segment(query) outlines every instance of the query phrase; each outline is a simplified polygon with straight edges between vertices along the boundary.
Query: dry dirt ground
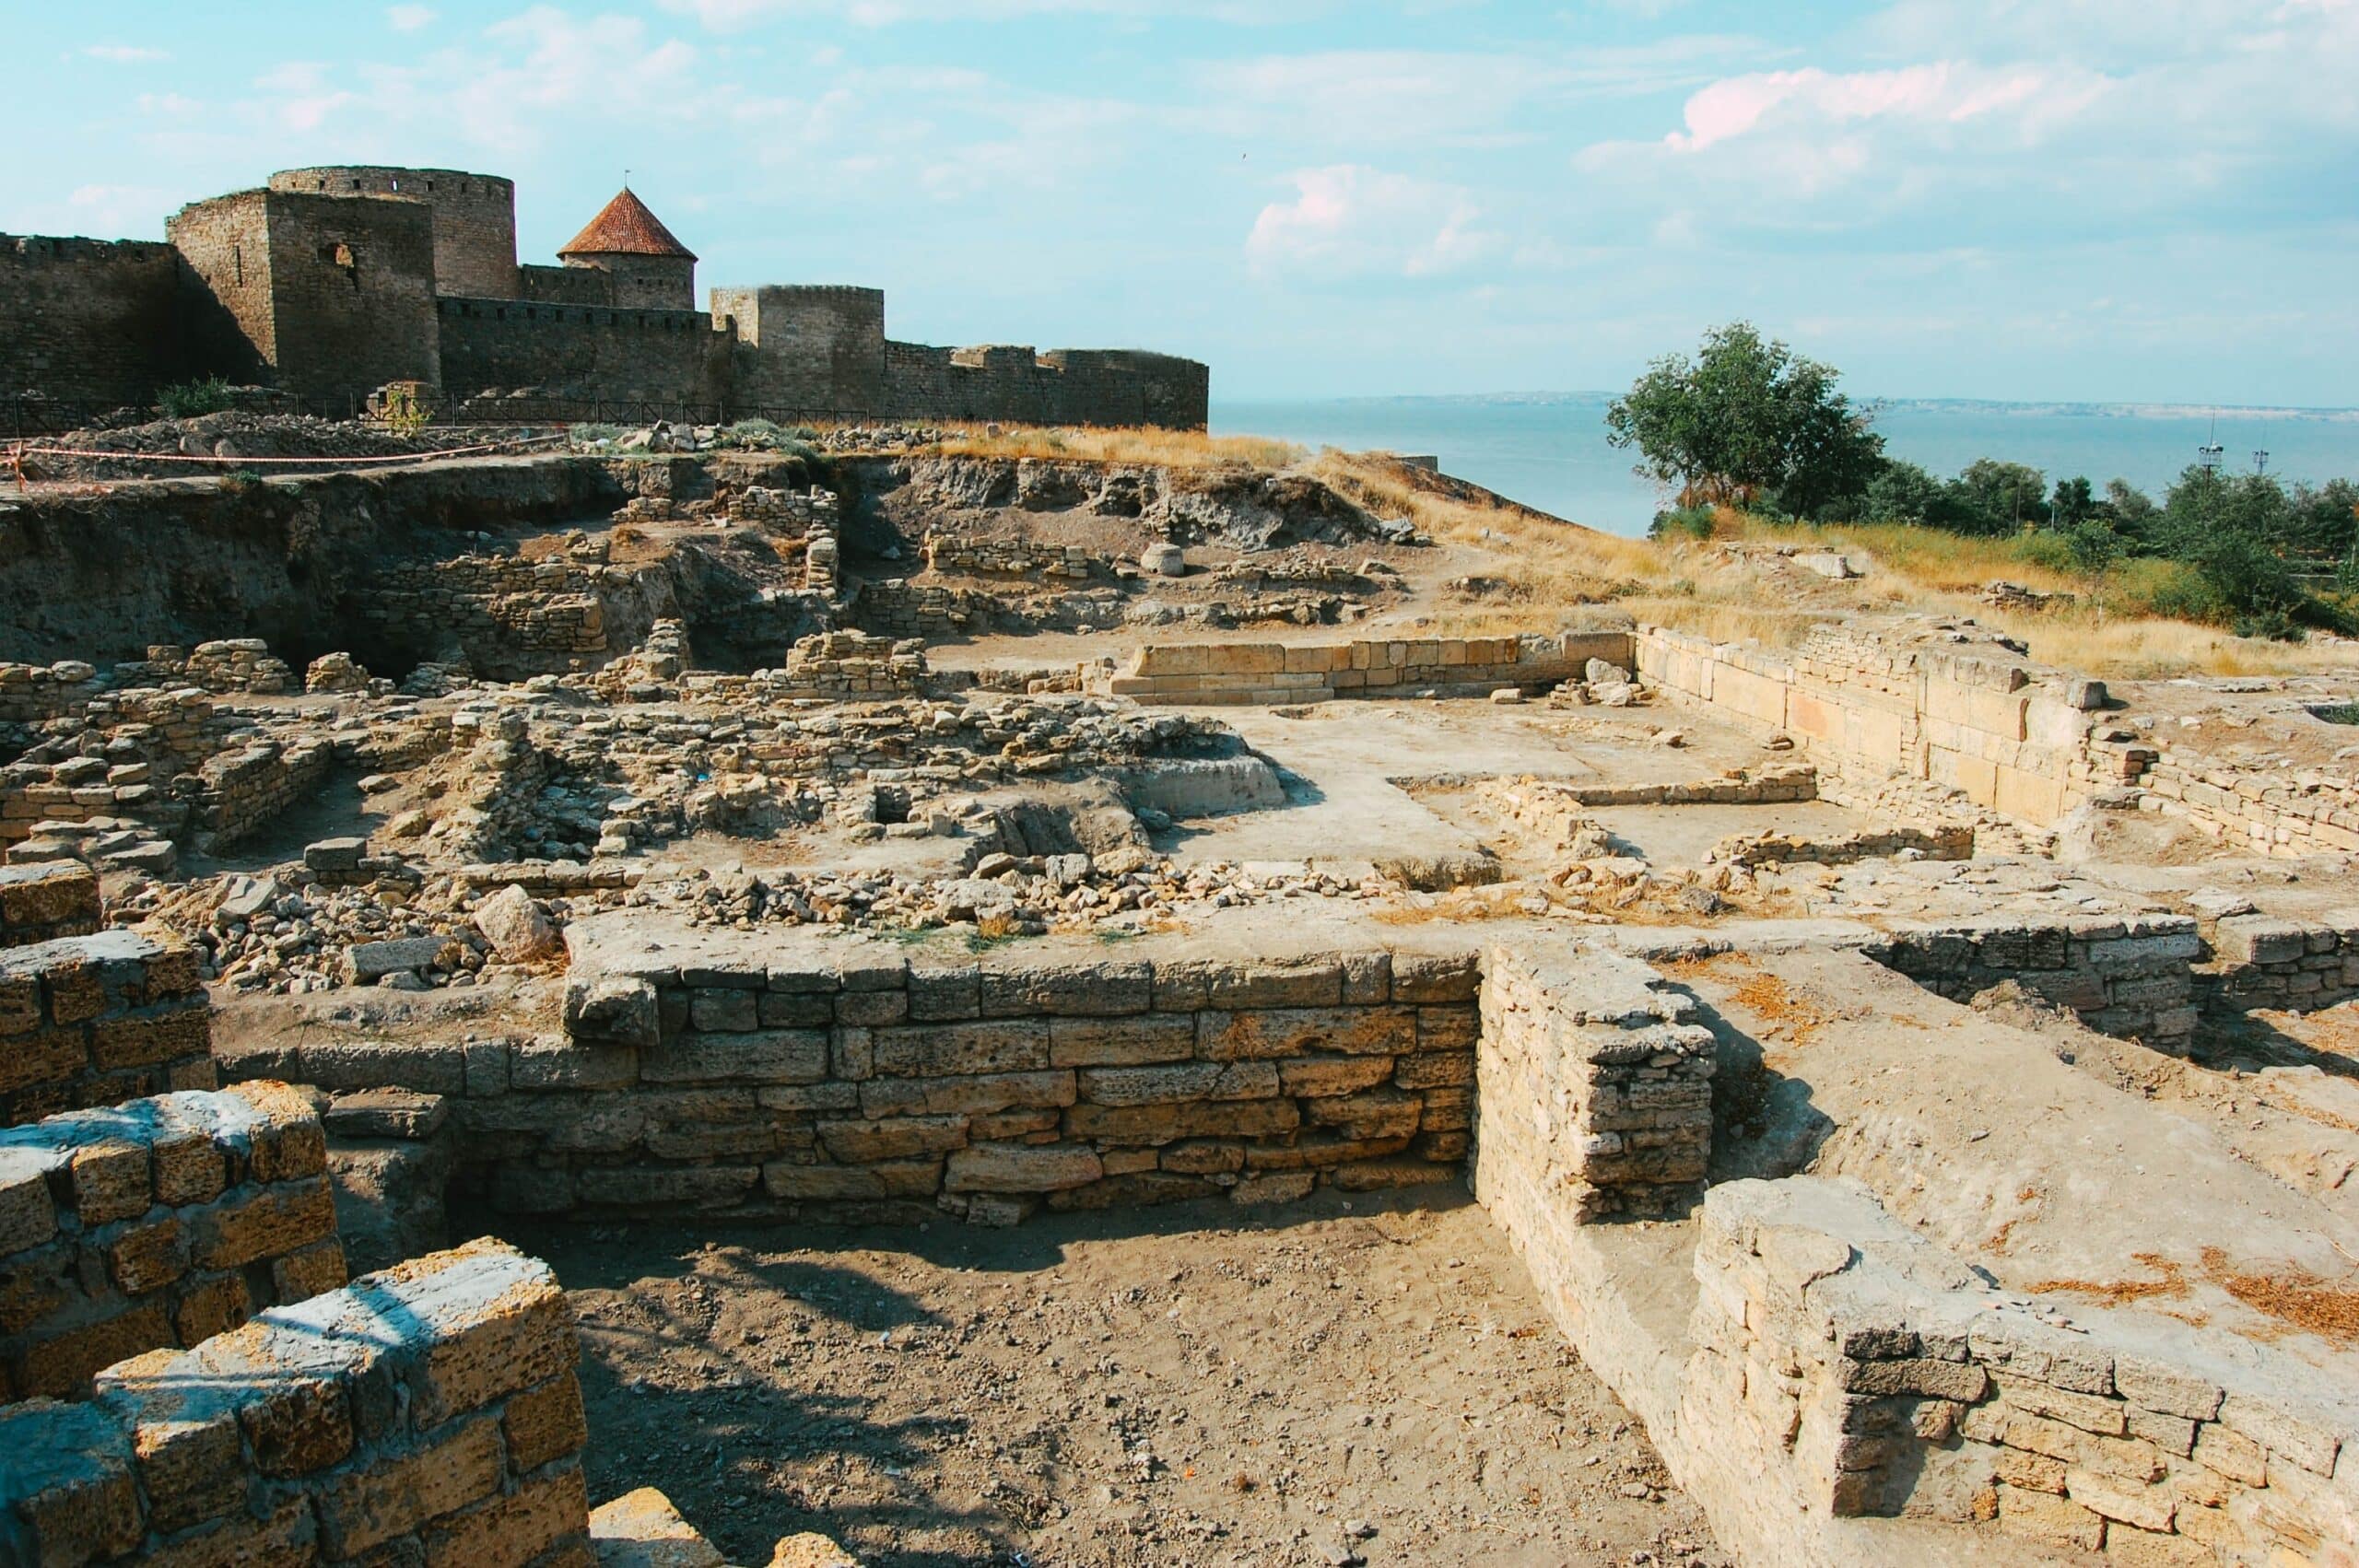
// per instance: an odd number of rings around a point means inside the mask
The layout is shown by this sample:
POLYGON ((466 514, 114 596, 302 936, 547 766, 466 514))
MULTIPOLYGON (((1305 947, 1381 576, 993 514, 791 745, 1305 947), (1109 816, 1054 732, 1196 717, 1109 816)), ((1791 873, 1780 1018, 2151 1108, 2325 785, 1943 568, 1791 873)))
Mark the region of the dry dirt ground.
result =
POLYGON ((898 1230, 745 1229, 690 1239, 670 1227, 552 1228, 510 1237, 551 1262, 569 1287, 581 1323, 593 1500, 655 1483, 733 1559, 760 1561, 780 1533, 823 1527, 870 1564, 1149 1565, 1716 1565, 1726 1561, 1625 1410, 1567 1348, 1503 1239, 1462 1192, 1439 1188, 1402 1196, 1320 1197, 1250 1216, 1215 1204, 1134 1213, 1046 1215, 1010 1232, 945 1223, 898 1230))

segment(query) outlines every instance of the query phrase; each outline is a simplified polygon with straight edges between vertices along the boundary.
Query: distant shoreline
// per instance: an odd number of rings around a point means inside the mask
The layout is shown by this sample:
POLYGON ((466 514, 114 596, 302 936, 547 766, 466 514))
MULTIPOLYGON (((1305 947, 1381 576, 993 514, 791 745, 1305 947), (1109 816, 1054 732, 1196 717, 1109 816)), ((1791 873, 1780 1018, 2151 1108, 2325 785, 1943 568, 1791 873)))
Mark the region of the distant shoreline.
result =
MULTIPOLYGON (((1920 413, 1963 413, 2043 417, 2183 419, 2213 418, 2307 420, 2359 424, 2359 408, 2226 404, 2143 404, 2115 402, 2024 401, 1958 398, 1862 397, 1859 404, 1868 410, 1920 413)), ((1532 406, 1602 406, 1619 394, 1602 391, 1434 394, 1363 394, 1344 396, 1250 397, 1215 400, 1233 406, 1343 405, 1401 405, 1423 404, 1532 406)))

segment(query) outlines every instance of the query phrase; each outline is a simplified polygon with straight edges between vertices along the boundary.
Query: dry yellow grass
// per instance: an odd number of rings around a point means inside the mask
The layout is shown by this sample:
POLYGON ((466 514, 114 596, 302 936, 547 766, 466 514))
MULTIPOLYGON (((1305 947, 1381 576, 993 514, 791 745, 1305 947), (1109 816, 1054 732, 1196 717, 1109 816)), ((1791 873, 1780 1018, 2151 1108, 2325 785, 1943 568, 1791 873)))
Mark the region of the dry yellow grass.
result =
POLYGON ((2024 641, 2039 662, 2113 678, 2296 673, 2350 666, 2341 649, 2237 638, 2219 628, 2142 613, 2141 601, 2160 568, 2124 568, 2107 588, 2037 559, 2023 536, 1971 537, 1903 525, 1778 526, 1723 509, 1708 542, 1685 538, 1657 541, 1612 534, 1448 488, 1379 454, 1317 451, 1272 439, 1145 428, 952 426, 939 449, 946 455, 1050 459, 1202 468, 1235 463, 1309 474, 1386 518, 1409 518, 1423 531, 1482 562, 1468 568, 1494 583, 1483 599, 1436 612, 1437 629, 1456 636, 1647 623, 1720 640, 1792 647, 1818 625, 1863 614, 1927 613, 1964 616, 2024 641), (1758 577, 1728 568, 1717 547, 1722 544, 1809 544, 1862 558, 1869 575, 1854 583, 1807 584, 1807 591, 1766 603, 1758 577), (2074 608, 2043 613, 2001 610, 1982 602, 1980 591, 1998 579, 2079 598, 2074 608))

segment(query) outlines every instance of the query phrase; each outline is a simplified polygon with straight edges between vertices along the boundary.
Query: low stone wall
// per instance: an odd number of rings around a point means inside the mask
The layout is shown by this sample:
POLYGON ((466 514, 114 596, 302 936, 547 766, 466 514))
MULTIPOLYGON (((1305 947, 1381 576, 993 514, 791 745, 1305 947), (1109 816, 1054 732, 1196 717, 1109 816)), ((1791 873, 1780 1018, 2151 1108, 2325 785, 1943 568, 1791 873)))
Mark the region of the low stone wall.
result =
POLYGON ((1705 1204, 1695 1268, 1702 1289, 1690 1330, 1697 1349, 1685 1375, 1689 1418, 1708 1421, 1716 1441, 1791 1473, 1812 1511, 1837 1517, 1901 1515, 1996 1528, 2053 1550, 2097 1552, 2123 1564, 2347 1562, 2359 1544, 2359 1467, 2340 1462, 2351 1415, 2327 1388, 2315 1402, 2270 1379, 2271 1354, 2198 1368, 2143 1325, 2117 1324, 2102 1312, 2076 1312, 2074 1328, 2057 1327, 2036 1302, 1997 1291, 1883 1211, 1864 1191, 1807 1178, 1717 1186, 1705 1204))
POLYGON ((1078 546, 1062 546, 1024 540, 974 540, 957 535, 929 532, 921 544, 928 568, 938 571, 1038 579, 1058 587, 1113 575, 1113 562, 1078 546))
POLYGON ((602 663, 605 657, 634 648, 658 616, 676 614, 672 582, 660 567, 609 564, 594 543, 582 551, 532 560, 499 554, 464 555, 432 562, 389 567, 351 608, 380 641, 394 647, 411 646, 422 628, 436 628, 443 648, 457 648, 477 671, 510 679, 602 663))
POLYGON ((197 848, 207 854, 218 852, 268 825, 290 807, 311 798, 324 784, 335 763, 335 748, 324 740, 285 742, 260 738, 235 751, 226 752, 207 761, 194 777, 194 787, 188 795, 197 848))
POLYGON ((1566 797, 1584 807, 1713 804, 1758 804, 1802 802, 1818 800, 1819 776, 1815 766, 1801 763, 1778 763, 1756 768, 1737 768, 1713 778, 1680 782, 1598 785, 1567 782, 1560 786, 1566 797))
POLYGON ((1544 637, 1364 641, 1326 644, 1214 643, 1141 647, 1121 673, 1103 663, 1080 667, 1086 688, 1097 694, 1130 696, 1143 702, 1195 705, 1260 705, 1326 700, 1339 696, 1402 696, 1430 688, 1452 695, 1475 695, 1508 686, 1540 688, 1579 677, 1591 659, 1627 662, 1631 643, 1626 633, 1598 633, 1544 637))
POLYGON ((193 686, 135 687, 97 693, 70 705, 58 717, 85 726, 81 737, 56 737, 0 771, 0 846, 14 845, 34 836, 35 824, 44 822, 83 823, 101 818, 125 818, 176 833, 186 816, 186 806, 169 792, 165 781, 215 752, 228 725, 217 717, 210 696, 193 686), (82 745, 94 738, 106 743, 108 755, 83 755, 82 745))
MULTIPOLYGON (((603 1115, 630 1106, 645 1117, 644 1161, 574 1157, 579 1133, 552 1138, 531 1162, 504 1164, 494 1193, 539 1210, 689 1203, 804 1211, 880 1204, 894 1213, 942 1209, 984 1223, 1013 1221, 1032 1206, 1099 1207, 1226 1194, 1241 1202, 1299 1198, 1321 1179, 1353 1188, 1435 1179, 1464 1154, 1473 1070, 1474 961, 1371 953, 1264 965, 1173 961, 1015 967, 917 967, 881 954, 814 963, 808 956, 681 969, 655 965, 578 977, 566 1011, 577 1059, 613 1089, 603 1115)), ((581 1105, 526 1106, 512 1097, 481 1123, 485 1130, 526 1134, 579 1117, 581 1105)))
POLYGON ((2238 1012, 2258 1008, 2309 1011, 2334 1005, 2359 994, 2359 910, 2335 912, 2322 920, 2299 921, 2250 914, 2220 918, 2211 931, 2212 964, 2197 976, 2196 985, 2206 1004, 2238 1012))
POLYGON ((2152 809, 2187 820, 2213 836, 2239 840, 2256 852, 2283 857, 2359 851, 2359 789, 2348 779, 2306 768, 2290 774, 2279 769, 2246 771, 2219 765, 2216 758, 2181 759, 2165 743, 2142 780, 2152 809))
POLYGON ((800 639, 790 649, 784 668, 740 675, 691 672, 680 677, 681 691, 688 699, 731 706, 809 699, 835 701, 912 696, 921 689, 930 672, 921 643, 898 642, 856 632, 825 632, 800 639))
POLYGON ((79 710, 102 689, 94 665, 77 661, 62 661, 53 665, 34 665, 13 661, 0 661, 0 722, 37 723, 79 710))
POLYGON ((2194 963, 2207 952, 2194 918, 2180 915, 2145 914, 2121 917, 2090 916, 2043 926, 2001 917, 1941 925, 1903 927, 1863 947, 1868 955, 1950 1000, 1963 1001, 2007 979, 2077 1013, 2089 1027, 2175 1054, 2185 1054, 2200 1019, 2194 963))
POLYGON ((445 1563, 477 1568, 589 1568, 587 1504, 579 1455, 585 1440, 573 1320, 548 1268, 497 1242, 482 1241, 375 1273, 296 1305, 278 1307, 193 1350, 137 1356, 100 1374, 97 1400, 75 1406, 39 1401, 0 1411, 0 1535, 39 1563, 445 1563))
POLYGON ((1830 865, 1904 856, 1948 861, 1971 860, 1975 842, 1975 830, 1965 826, 1925 828, 1902 826, 1822 837, 1773 833, 1733 835, 1717 841, 1706 857, 1708 863, 1754 867, 1804 862, 1830 865))
POLYGON ((212 1089, 216 1084, 206 1002, 194 953, 123 929, 0 951, 0 1126, 13 1126, 54 1114, 179 1089, 212 1089))
POLYGON ((1851 791, 1824 790, 1845 804, 1861 791, 1882 802, 1881 782, 1891 774, 1948 787, 1977 806, 2041 825, 2051 825, 2100 790, 2134 781, 2154 755, 2149 746, 2110 737, 2090 717, 2107 701, 2104 685, 2025 662, 1993 645, 1970 650, 1884 639, 1843 627, 1820 628, 1802 649, 1790 652, 1724 643, 1648 626, 1633 638, 1637 670, 1650 688, 1743 723, 1788 734, 1851 791))
POLYGON ((0 866, 0 948, 21 947, 62 938, 94 934, 100 926, 101 909, 97 874, 88 868, 73 862, 0 866))
POLYGON ((302 1299, 345 1282, 320 1122, 306 1094, 284 1084, 254 1082, 225 1091, 181 1093, 63 1115, 0 1134, 0 1402, 34 1397, 81 1398, 100 1367, 159 1346, 192 1345, 243 1322, 259 1307, 302 1299))
POLYGON ((1169 960, 1025 965, 909 963, 886 947, 802 941, 781 931, 774 954, 680 968, 657 957, 616 969, 578 954, 565 1038, 426 1046, 351 1042, 234 1053, 231 1073, 291 1077, 334 1089, 399 1086, 449 1096, 464 1164, 506 1211, 584 1214, 693 1211, 760 1217, 907 1222, 951 1213, 981 1223, 1009 1223, 1042 1203, 1059 1209, 1120 1206, 1226 1195, 1239 1202, 1285 1201, 1324 1183, 1353 1190, 1445 1179, 1467 1153, 1474 1066, 1475 960, 1376 951, 1253 965, 1169 960))
POLYGON ((1677 1214, 1701 1196, 1710 1152, 1714 1036, 1696 1018, 1695 1000, 1668 988, 1644 964, 1601 949, 1572 945, 1543 951, 1498 946, 1485 954, 1481 1004, 1476 1188, 1487 1203, 1502 1183, 1530 1197, 1544 1192, 1553 1210, 1567 1223, 1677 1214))
POLYGON ((283 661, 270 655, 266 642, 259 638, 209 640, 192 649, 169 645, 150 645, 140 671, 145 680, 188 685, 214 694, 282 695, 299 689, 296 673, 283 661))
POLYGON ((886 638, 943 639, 989 633, 1000 626, 1010 606, 1000 596, 976 590, 915 585, 901 579, 862 581, 846 613, 862 630, 886 638))

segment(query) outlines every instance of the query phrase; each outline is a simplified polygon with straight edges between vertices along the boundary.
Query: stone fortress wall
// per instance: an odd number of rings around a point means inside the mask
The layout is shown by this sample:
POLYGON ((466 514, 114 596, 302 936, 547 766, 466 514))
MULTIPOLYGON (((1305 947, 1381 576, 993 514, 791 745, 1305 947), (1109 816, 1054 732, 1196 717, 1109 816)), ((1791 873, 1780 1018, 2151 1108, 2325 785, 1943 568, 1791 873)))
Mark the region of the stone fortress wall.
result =
POLYGON ((0 399, 32 391, 105 403, 135 403, 190 373, 194 357, 180 309, 193 289, 181 252, 168 243, 0 235, 0 399))
POLYGON ((1201 428, 1206 423, 1209 369, 1199 362, 1144 351, 923 346, 886 338, 882 292, 855 287, 714 287, 706 311, 694 309, 692 256, 569 256, 567 265, 518 264, 511 181, 452 170, 342 166, 281 170, 263 187, 195 202, 170 217, 165 245, 0 235, 0 394, 105 406, 147 402, 162 385, 205 373, 272 383, 323 413, 346 414, 386 382, 412 380, 438 388, 446 405, 534 417, 572 417, 582 405, 673 404, 700 417, 898 417, 1201 428))
POLYGON ((284 170, 271 175, 266 184, 271 191, 351 196, 394 197, 425 204, 432 213, 434 274, 440 293, 496 298, 520 298, 513 182, 508 179, 452 170, 346 166, 284 170))

